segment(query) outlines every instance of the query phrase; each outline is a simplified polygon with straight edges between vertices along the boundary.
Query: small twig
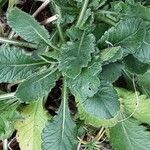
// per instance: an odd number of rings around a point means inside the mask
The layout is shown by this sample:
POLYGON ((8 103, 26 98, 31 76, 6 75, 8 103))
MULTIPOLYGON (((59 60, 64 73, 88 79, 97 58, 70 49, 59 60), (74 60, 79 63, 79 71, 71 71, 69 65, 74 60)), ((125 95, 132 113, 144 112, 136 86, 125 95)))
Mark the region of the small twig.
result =
POLYGON ((39 8, 34 12, 32 16, 35 17, 39 14, 37 13, 40 13, 50 2, 50 0, 45 0, 39 8))
POLYGON ((5 139, 3 141, 3 150, 8 150, 8 141, 9 140, 5 139))
POLYGON ((50 23, 58 19, 59 17, 59 15, 57 14, 41 22, 41 24, 45 25, 50 23))
POLYGON ((104 135, 105 131, 104 129, 106 128, 102 127, 98 133, 95 138, 95 141, 99 141, 102 137, 104 135))
POLYGON ((11 150, 12 150, 11 146, 10 146, 12 142, 16 140, 16 137, 15 137, 12 139, 11 140, 8 144, 8 148, 11 150))

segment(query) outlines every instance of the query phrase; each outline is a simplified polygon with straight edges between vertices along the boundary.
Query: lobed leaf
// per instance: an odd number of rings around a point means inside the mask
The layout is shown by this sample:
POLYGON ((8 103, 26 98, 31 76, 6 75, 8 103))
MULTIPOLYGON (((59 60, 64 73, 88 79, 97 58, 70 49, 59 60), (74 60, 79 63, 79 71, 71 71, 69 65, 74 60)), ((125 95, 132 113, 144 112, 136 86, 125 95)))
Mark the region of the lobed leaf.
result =
POLYGON ((60 52, 61 50, 60 59, 60 69, 62 70, 63 74, 71 78, 76 78, 81 72, 81 70, 82 68, 87 66, 89 61, 91 60, 91 52, 92 54, 95 50, 95 37, 91 34, 87 35, 84 33, 83 32, 81 39, 79 41, 73 42, 68 42, 62 46, 60 52))
POLYGON ((97 60, 93 60, 89 65, 88 67, 83 69, 81 73, 82 74, 80 74, 74 79, 68 78, 67 83, 71 91, 75 96, 78 95, 83 98, 91 97, 99 90, 100 82, 100 81, 97 74, 101 71, 101 62, 97 60))

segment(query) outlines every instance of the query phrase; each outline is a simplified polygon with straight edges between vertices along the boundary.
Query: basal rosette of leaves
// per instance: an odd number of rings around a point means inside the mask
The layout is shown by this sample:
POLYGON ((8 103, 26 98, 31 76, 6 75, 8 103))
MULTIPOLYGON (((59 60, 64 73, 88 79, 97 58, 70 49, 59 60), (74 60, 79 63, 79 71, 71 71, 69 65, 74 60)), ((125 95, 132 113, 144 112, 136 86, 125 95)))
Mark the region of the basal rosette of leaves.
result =
POLYGON ((21 150, 29 149, 30 150, 76 150, 81 136, 78 129, 87 126, 92 126, 98 129, 104 127, 108 132, 107 137, 115 150, 150 150, 150 133, 147 126, 150 124, 150 36, 150 8, 148 4, 131 0, 121 1, 91 0, 53 0, 50 4, 50 14, 58 14, 59 18, 53 23, 52 32, 50 32, 32 16, 19 8, 15 7, 10 10, 7 15, 7 22, 10 28, 16 35, 20 37, 20 41, 0 37, 0 41, 3 43, 0 47, 0 83, 9 83, 17 85, 16 91, 12 93, 5 93, 0 95, 0 140, 9 139, 15 130, 17 131, 17 137, 21 150), (45 110, 45 103, 49 94, 56 86, 57 81, 62 82, 61 91, 61 103, 54 116, 45 110), (70 95, 74 97, 77 109, 76 113, 72 115, 69 105, 71 100, 70 95), (80 120, 85 123, 79 125, 80 120))

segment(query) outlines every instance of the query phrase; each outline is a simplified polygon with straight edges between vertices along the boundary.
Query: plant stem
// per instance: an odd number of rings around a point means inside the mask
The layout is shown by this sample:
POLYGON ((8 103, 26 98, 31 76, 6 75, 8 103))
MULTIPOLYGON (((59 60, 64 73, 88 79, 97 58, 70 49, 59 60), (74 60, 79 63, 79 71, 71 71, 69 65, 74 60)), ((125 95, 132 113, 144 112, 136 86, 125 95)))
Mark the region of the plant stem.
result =
POLYGON ((8 98, 13 98, 15 96, 15 92, 11 93, 3 94, 0 95, 0 101, 8 98))
POLYGON ((3 141, 3 150, 8 150, 8 141, 9 140, 5 139, 3 141))
POLYGON ((61 16, 61 11, 59 6, 56 5, 56 12, 58 13, 59 17, 59 18, 57 22, 57 27, 60 38, 63 43, 65 43, 65 40, 62 29, 60 25, 60 21, 62 14, 61 16))
POLYGON ((76 27, 79 27, 82 21, 87 8, 89 1, 90 0, 85 0, 82 8, 77 22, 76 27))
POLYGON ((24 42, 19 41, 15 40, 8 39, 6 38, 0 37, 0 43, 6 43, 17 46, 29 48, 33 49, 37 49, 37 45, 32 43, 24 42))
POLYGON ((63 95, 62 93, 62 98, 65 104, 68 98, 68 94, 67 85, 65 77, 64 76, 63 83, 63 87, 62 91, 63 95))
POLYGON ((96 15, 96 20, 104 22, 110 25, 115 26, 117 24, 111 19, 110 19, 107 17, 100 15, 96 15))
POLYGON ((63 79, 63 83, 62 96, 63 112, 63 117, 62 130, 62 138, 64 133, 65 132, 63 132, 65 127, 65 123, 66 109, 66 103, 68 98, 68 94, 67 85, 65 77, 63 79))

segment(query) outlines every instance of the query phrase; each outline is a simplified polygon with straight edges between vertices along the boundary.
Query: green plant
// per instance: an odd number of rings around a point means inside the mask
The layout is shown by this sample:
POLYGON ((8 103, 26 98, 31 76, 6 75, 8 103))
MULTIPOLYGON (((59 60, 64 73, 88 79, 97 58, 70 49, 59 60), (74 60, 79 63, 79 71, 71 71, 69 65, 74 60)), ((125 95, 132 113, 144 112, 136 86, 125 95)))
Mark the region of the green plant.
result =
MULTIPOLYGON (((16 128, 17 132, 17 139, 22 150, 75 150, 79 141, 78 137, 85 132, 79 133, 83 126, 90 125, 97 128, 104 127, 107 131, 107 136, 116 150, 150 150, 150 133, 142 123, 150 124, 150 63, 150 10, 147 3, 140 3, 133 0, 120 1, 102 0, 53 0, 50 4, 50 10, 53 15, 58 14, 58 19, 54 21, 52 30, 49 32, 30 15, 15 7, 8 12, 7 19, 8 24, 18 37, 19 35, 22 40, 9 39, 1 37, 0 42, 3 43, 0 47, 0 83, 7 83, 18 84, 16 91, 12 93, 1 93, 0 98, 0 139, 4 141, 10 137, 16 128), (54 117, 46 112, 44 106, 48 95, 56 85, 56 81, 63 82, 61 90, 62 96, 60 106, 57 113, 54 117), (68 102, 72 101, 69 96, 74 95, 78 111, 75 115, 71 115, 68 102), (80 124, 80 120, 84 120, 84 124, 80 124), (120 88, 123 82, 124 89, 120 88)), ((85 144, 87 148, 97 148, 97 141, 91 142, 85 144)))

